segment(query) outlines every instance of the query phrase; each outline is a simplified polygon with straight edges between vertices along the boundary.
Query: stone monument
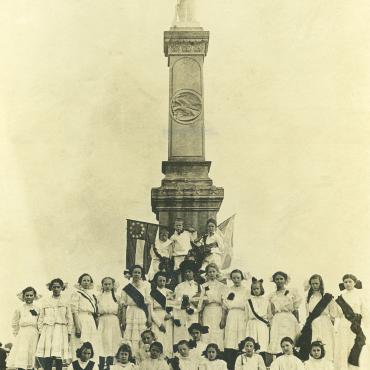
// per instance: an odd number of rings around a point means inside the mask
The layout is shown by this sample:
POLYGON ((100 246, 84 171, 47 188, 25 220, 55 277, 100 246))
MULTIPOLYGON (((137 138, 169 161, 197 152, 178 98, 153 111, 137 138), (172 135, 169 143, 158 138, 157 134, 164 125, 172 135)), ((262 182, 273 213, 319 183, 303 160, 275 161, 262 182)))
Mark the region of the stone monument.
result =
POLYGON ((169 119, 168 160, 162 162, 162 172, 165 176, 160 188, 152 188, 151 196, 152 210, 160 224, 172 227, 177 216, 185 219, 185 226, 196 228, 201 236, 205 232, 207 218, 216 218, 224 196, 223 188, 214 186, 208 175, 212 162, 205 160, 204 105, 203 78, 203 63, 208 50, 209 32, 203 30, 195 19, 194 0, 177 0, 177 4, 174 23, 170 30, 164 32, 164 54, 168 58, 169 74, 169 119))

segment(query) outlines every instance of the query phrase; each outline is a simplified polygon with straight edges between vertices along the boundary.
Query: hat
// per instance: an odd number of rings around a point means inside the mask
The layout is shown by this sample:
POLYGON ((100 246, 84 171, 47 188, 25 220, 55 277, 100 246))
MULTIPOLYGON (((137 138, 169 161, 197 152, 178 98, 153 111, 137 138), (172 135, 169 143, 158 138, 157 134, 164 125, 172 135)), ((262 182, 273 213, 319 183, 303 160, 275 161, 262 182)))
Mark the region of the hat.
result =
POLYGON ((197 330, 200 331, 201 334, 205 334, 209 332, 209 327, 207 326, 202 326, 201 324, 197 323, 192 323, 188 329, 190 335, 193 330, 197 330))
POLYGON ((183 272, 187 271, 185 270, 190 270, 194 272, 198 271, 197 270, 197 267, 195 261, 191 260, 184 260, 180 265, 180 270, 183 272))

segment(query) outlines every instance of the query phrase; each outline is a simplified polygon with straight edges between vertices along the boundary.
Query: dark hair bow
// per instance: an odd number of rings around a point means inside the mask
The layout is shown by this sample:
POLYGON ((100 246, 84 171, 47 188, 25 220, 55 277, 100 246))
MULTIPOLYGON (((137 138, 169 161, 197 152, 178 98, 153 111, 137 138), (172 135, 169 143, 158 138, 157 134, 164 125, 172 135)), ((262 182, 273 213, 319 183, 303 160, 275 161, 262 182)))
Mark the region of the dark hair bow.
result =
POLYGON ((32 316, 38 316, 38 313, 33 309, 31 309, 30 312, 32 316))
POLYGON ((181 321, 178 319, 174 319, 173 322, 176 327, 180 327, 181 325, 181 321))
POLYGON ((181 309, 185 309, 189 307, 190 305, 190 301, 189 296, 185 295, 182 297, 181 308, 181 309))

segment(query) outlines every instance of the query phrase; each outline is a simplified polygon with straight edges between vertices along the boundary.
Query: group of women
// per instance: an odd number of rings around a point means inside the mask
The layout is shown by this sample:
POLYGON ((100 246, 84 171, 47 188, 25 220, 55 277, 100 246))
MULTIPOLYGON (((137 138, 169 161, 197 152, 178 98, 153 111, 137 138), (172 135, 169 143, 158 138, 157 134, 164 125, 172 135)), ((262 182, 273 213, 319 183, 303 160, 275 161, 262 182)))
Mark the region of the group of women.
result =
POLYGON ((152 265, 148 273, 151 283, 147 282, 143 266, 135 265, 130 268, 129 279, 118 295, 115 278, 105 277, 101 282, 100 293, 96 296, 93 289, 93 280, 90 274, 84 273, 78 279, 76 288, 69 299, 63 295, 65 284, 61 278, 52 279, 47 286, 52 294, 38 305, 33 302, 38 298, 35 288, 26 287, 19 296, 25 303, 15 312, 13 324, 16 339, 8 360, 8 368, 31 369, 36 366, 49 370, 54 366, 58 370, 72 362, 73 370, 92 370, 91 357, 100 370, 119 367, 133 367, 134 360, 143 369, 165 370, 170 366, 175 370, 226 370, 226 363, 229 370, 264 370, 267 366, 274 370, 316 369, 327 370, 348 370, 363 365, 365 337, 362 321, 367 319, 363 297, 357 289, 362 287, 360 281, 352 274, 345 274, 340 285, 344 292, 336 298, 325 290, 322 276, 316 275, 310 276, 305 304, 307 315, 303 320, 298 313, 302 300, 296 290, 289 288, 289 276, 280 270, 271 275, 277 289, 266 297, 262 279, 253 278, 247 283, 241 270, 235 269, 228 276, 230 284, 221 279, 219 269, 224 251, 222 239, 217 232, 215 219, 207 222, 208 233, 196 242, 192 237, 192 233, 184 229, 183 219, 176 219, 172 236, 168 239, 168 229, 160 230, 158 240, 152 250, 152 265))

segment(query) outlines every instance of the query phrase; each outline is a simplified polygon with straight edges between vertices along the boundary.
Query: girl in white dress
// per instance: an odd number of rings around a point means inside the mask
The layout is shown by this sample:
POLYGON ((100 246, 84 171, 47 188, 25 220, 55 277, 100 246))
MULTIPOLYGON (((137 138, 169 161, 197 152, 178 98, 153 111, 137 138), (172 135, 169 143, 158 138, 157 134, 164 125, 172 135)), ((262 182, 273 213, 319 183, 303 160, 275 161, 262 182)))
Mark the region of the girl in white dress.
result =
POLYGON ((322 277, 316 274, 309 278, 309 290, 307 295, 306 304, 307 319, 300 336, 297 344, 300 349, 299 356, 303 361, 308 360, 310 351, 311 342, 316 341, 320 341, 325 344, 326 359, 332 361, 334 356, 334 328, 333 324, 336 314, 336 305, 331 294, 324 292, 324 285, 322 277))
POLYGON ((139 349, 137 353, 134 353, 135 363, 138 365, 145 360, 150 358, 150 348, 151 344, 155 342, 157 338, 156 337, 153 331, 149 329, 145 329, 141 334, 141 339, 139 343, 139 349))
POLYGON ((217 344, 215 343, 209 343, 206 348, 204 354, 205 358, 200 362, 199 366, 199 370, 227 370, 227 365, 225 361, 221 359, 220 358, 221 352, 217 344))
POLYGON ((55 360, 55 366, 56 370, 62 370, 63 363, 68 363, 71 359, 71 355, 69 349, 69 344, 72 330, 73 322, 72 314, 69 302, 61 296, 61 291, 65 289, 65 284, 59 277, 51 281, 48 285, 48 289, 52 292, 52 296, 43 302, 40 310, 40 314, 38 322, 38 329, 40 333, 40 337, 38 342, 36 354, 44 370, 52 370, 53 360, 55 360))
POLYGON ((334 370, 333 363, 325 358, 326 354, 326 352, 323 343, 319 341, 315 341, 311 343, 310 357, 308 361, 304 362, 305 370, 334 370))
POLYGON ((100 341, 102 346, 100 356, 104 359, 99 359, 101 364, 103 360, 105 365, 113 365, 113 359, 119 346, 122 341, 119 319, 118 317, 119 307, 118 301, 115 294, 116 288, 114 279, 110 277, 106 277, 101 280, 102 288, 102 292, 98 297, 98 305, 99 319, 98 332, 100 337, 100 341))
POLYGON ((90 342, 84 342, 81 347, 76 350, 76 355, 77 359, 75 360, 69 365, 68 370, 94 370, 95 368, 95 362, 92 361, 91 358, 94 357, 94 351, 92 346, 90 342))
POLYGON ((24 303, 21 307, 15 310, 12 323, 13 333, 16 337, 14 344, 7 360, 7 368, 29 369, 33 369, 35 365, 35 354, 37 346, 38 338, 37 322, 39 315, 39 309, 33 303, 37 296, 36 290, 32 287, 26 287, 18 296, 24 303))
POLYGON ((219 268, 221 268, 222 259, 222 255, 224 252, 224 245, 222 236, 217 232, 217 223, 215 219, 211 218, 207 222, 207 233, 200 240, 198 244, 202 247, 206 249, 207 253, 202 266, 204 268, 211 263, 215 264, 219 268))
POLYGON ((363 332, 363 326, 362 322, 367 322, 368 318, 366 307, 365 300, 361 293, 357 289, 363 288, 361 283, 353 274, 345 274, 339 287, 345 291, 336 300, 338 307, 338 313, 339 321, 336 335, 334 363, 336 370, 365 369, 364 361, 366 350, 365 344, 366 338, 363 332), (356 332, 356 335, 351 329, 351 325, 356 332))
POLYGON ((245 338, 246 334, 247 306, 247 301, 249 297, 248 287, 242 286, 243 274, 240 270, 236 269, 230 273, 230 277, 233 283, 233 286, 228 288, 227 294, 223 299, 224 309, 224 315, 221 322, 221 328, 225 328, 225 339, 224 344, 225 352, 225 356, 230 370, 234 368, 235 361, 238 354, 238 344, 245 338))
MULTIPOLYGON (((76 359, 76 350, 85 342, 90 342, 94 348, 96 359, 100 355, 101 351, 100 339, 97 328, 98 326, 98 312, 97 297, 92 293, 93 285, 93 279, 89 274, 85 273, 78 278, 78 283, 75 285, 76 289, 71 295, 71 307, 74 323, 74 329, 72 334, 71 347, 73 359, 76 359)), ((99 368, 105 364, 99 363, 99 368)))
POLYGON ((300 359, 294 355, 294 342, 292 338, 286 337, 281 340, 281 347, 283 354, 274 360, 271 365, 270 370, 304 370, 304 365, 300 359))
POLYGON ((251 296, 248 300, 247 311, 247 322, 246 335, 255 339, 255 341, 259 344, 260 348, 260 352, 266 352, 268 348, 269 340, 269 326, 270 326, 268 314, 269 301, 264 296, 263 279, 258 280, 253 276, 251 287, 251 296))
POLYGON ((169 367, 166 361, 162 356, 163 352, 163 347, 161 343, 156 341, 150 344, 150 357, 142 362, 139 367, 139 370, 169 370, 169 367))
POLYGON ((176 342, 188 338, 188 329, 192 323, 197 323, 199 318, 197 306, 198 306, 201 289, 198 283, 194 279, 194 272, 197 271, 197 267, 194 261, 190 260, 185 260, 179 265, 184 279, 184 281, 178 284, 175 289, 175 297, 177 306, 174 310, 174 317, 176 321, 179 320, 179 326, 175 324, 174 331, 174 341, 176 342))
POLYGON ((273 274, 272 279, 276 286, 276 291, 269 296, 270 305, 269 303, 270 317, 272 315, 270 335, 270 341, 268 349, 268 352, 272 354, 276 354, 280 352, 280 345, 282 337, 290 337, 295 341, 300 331, 298 320, 299 320, 298 310, 301 302, 301 298, 295 290, 288 290, 285 286, 288 282, 288 275, 281 271, 279 271, 273 274))
POLYGON ((173 370, 198 370, 199 363, 192 358, 190 356, 190 349, 189 344, 187 340, 180 340, 174 347, 174 352, 178 352, 178 354, 174 356, 175 357, 170 360, 170 369, 173 370))
POLYGON ((256 351, 260 349, 259 344, 251 337, 247 337, 240 343, 239 347, 242 352, 237 358, 235 364, 235 370, 267 370, 263 359, 261 355, 257 354, 256 351))
POLYGON ((150 249, 151 258, 152 258, 150 267, 148 273, 148 279, 153 281, 154 276, 160 269, 161 262, 165 262, 167 266, 172 256, 172 247, 173 241, 168 238, 169 233, 167 228, 161 227, 159 231, 159 239, 155 243, 154 247, 150 249))
POLYGON ((144 280, 145 277, 143 268, 139 265, 134 265, 130 270, 132 278, 132 281, 123 288, 121 297, 122 311, 122 315, 121 324, 124 331, 124 340, 130 342, 134 356, 138 351, 141 334, 147 327, 151 327, 152 323, 151 317, 151 313, 149 309, 150 299, 148 290, 144 280))
POLYGON ((190 349, 190 357, 191 357, 196 360, 194 361, 200 362, 203 358, 203 354, 206 349, 207 345, 207 342, 203 341, 202 335, 208 333, 208 327, 204 326, 198 323, 194 323, 189 327, 188 331, 190 335, 193 338, 189 341, 190 349))
POLYGON ((115 364, 110 366, 110 370, 136 370, 138 369, 134 362, 134 359, 133 359, 131 347, 127 344, 122 344, 118 349, 116 356, 116 359, 115 364))
POLYGON ((201 293, 199 303, 199 307, 202 324, 209 327, 209 333, 204 335, 204 340, 209 343, 216 343, 222 351, 224 347, 224 330, 220 327, 224 309, 222 301, 222 297, 225 296, 227 288, 226 285, 217 280, 219 274, 219 270, 216 264, 210 262, 205 269, 206 272, 207 282, 201 286, 201 293))
POLYGON ((158 341, 162 344, 164 349, 163 352, 166 357, 172 357, 173 337, 173 323, 172 308, 169 307, 168 304, 173 295, 173 292, 165 287, 167 280, 167 275, 163 272, 158 272, 154 278, 155 286, 151 289, 150 298, 152 313, 152 320, 153 324, 152 329, 158 341))

